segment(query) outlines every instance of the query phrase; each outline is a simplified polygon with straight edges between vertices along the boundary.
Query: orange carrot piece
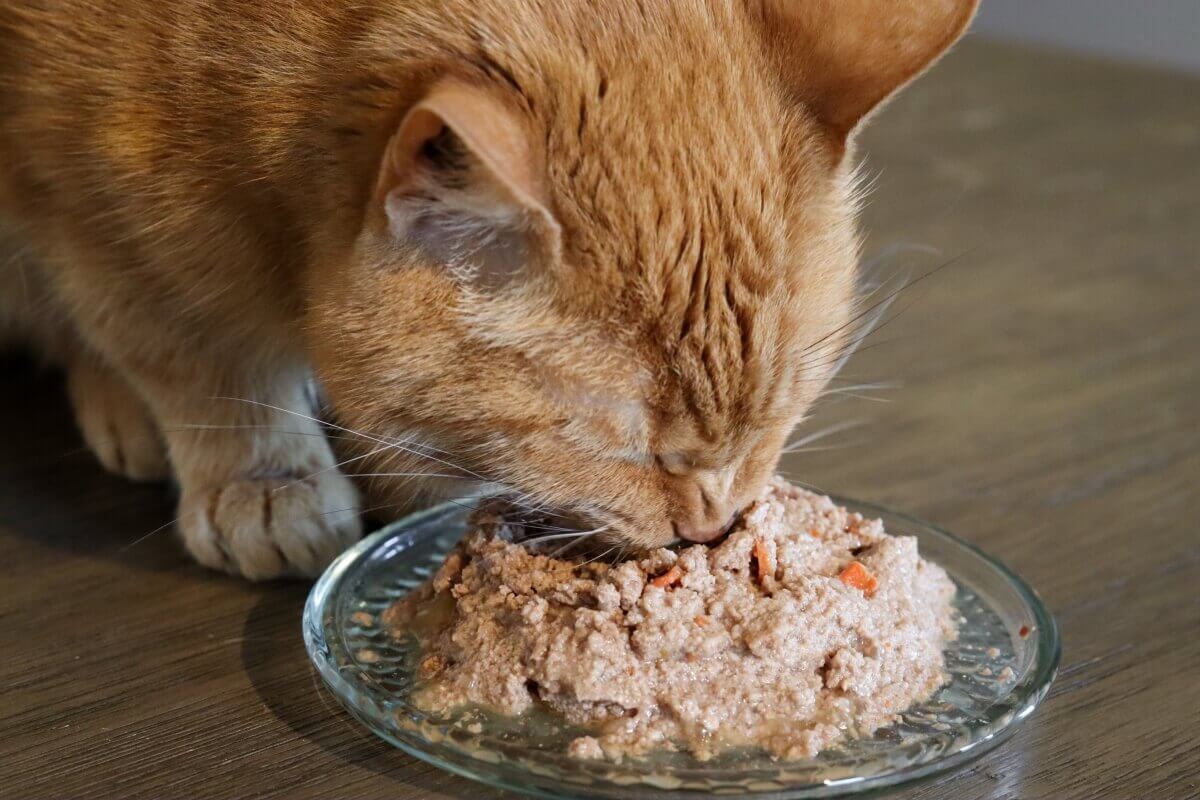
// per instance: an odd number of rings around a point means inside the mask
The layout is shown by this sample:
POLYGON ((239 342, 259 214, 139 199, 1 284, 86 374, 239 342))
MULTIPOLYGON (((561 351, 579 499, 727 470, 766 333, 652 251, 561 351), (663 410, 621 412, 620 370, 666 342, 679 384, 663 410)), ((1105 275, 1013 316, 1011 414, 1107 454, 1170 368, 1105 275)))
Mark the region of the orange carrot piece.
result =
POLYGON ((677 583, 681 580, 682 574, 678 566, 673 565, 664 573, 654 578, 650 581, 652 585, 661 588, 665 588, 673 585, 677 583))
POLYGON ((844 584, 863 591, 865 595, 870 596, 875 592, 878 586, 878 581, 859 561, 853 561, 837 576, 844 584))
POLYGON ((753 549, 753 556, 757 564, 757 576, 760 583, 769 575, 773 577, 775 572, 775 566, 764 541, 760 539, 755 541, 753 549))
POLYGON ((814 538, 821 538, 821 532, 816 528, 811 528, 809 531, 810 536, 814 538))
POLYGON ((703 615, 699 615, 694 618, 695 624, 701 627, 706 626, 710 621, 709 617, 703 615))

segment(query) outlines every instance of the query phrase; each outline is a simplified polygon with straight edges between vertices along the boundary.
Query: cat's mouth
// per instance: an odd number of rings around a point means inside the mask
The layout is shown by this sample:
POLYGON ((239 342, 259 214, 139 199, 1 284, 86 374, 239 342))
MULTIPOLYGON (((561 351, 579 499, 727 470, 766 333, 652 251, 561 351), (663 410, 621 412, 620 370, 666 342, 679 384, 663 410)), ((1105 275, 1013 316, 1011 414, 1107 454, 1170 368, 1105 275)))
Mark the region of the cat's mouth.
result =
MULTIPOLYGON (((496 496, 481 501, 475 514, 490 517, 505 528, 505 538, 541 553, 561 557, 603 560, 617 560, 662 547, 674 548, 697 544, 677 535, 663 542, 641 542, 629 533, 629 524, 614 516, 595 514, 569 509, 531 508, 508 496, 496 496)), ((743 522, 743 510, 738 510, 718 534, 702 543, 712 546, 719 544, 743 522)))

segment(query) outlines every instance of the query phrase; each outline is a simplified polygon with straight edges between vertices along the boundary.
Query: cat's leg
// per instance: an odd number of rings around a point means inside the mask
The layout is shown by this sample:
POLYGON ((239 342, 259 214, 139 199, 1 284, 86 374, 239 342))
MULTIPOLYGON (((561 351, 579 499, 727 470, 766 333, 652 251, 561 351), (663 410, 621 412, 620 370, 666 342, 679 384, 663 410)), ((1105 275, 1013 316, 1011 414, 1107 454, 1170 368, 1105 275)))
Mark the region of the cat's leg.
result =
POLYGON ((133 480, 142 481, 165 480, 171 473, 162 432, 147 405, 123 376, 96 355, 80 351, 71 358, 67 366, 67 385, 77 424, 88 446, 106 469, 133 480))
POLYGON ((76 348, 78 341, 73 325, 64 307, 52 293, 39 264, 15 235, 10 234, 0 219, 0 349, 32 351, 41 361, 60 366, 76 348))
POLYGON ((180 494, 176 525, 187 550, 202 564, 255 579, 317 573, 361 534, 356 488, 339 470, 308 391, 309 370, 293 331, 270 302, 270 292, 234 283, 252 271, 234 269, 218 276, 224 292, 201 291, 192 278, 165 270, 149 275, 167 282, 175 292, 147 292, 143 282, 129 278, 116 260, 94 251, 76 252, 66 241, 51 252, 56 269, 43 272, 53 283, 54 307, 66 314, 79 349, 60 347, 51 360, 66 365, 81 427, 103 461, 139 475, 156 471, 151 452, 130 456, 132 444, 149 442, 148 429, 160 431, 180 494), (127 446, 120 455, 105 449, 112 440, 111 427, 127 446))
POLYGON ((16 345, 32 349, 37 357, 51 364, 65 368, 69 393, 78 426, 86 442, 103 466, 113 472, 135 480, 161 480, 170 475, 164 442, 155 420, 146 405, 124 378, 101 358, 84 347, 65 308, 51 290, 38 261, 0 226, 0 346, 16 345))
POLYGON ((303 370, 288 371, 261 372, 252 380, 239 380, 231 373, 199 382, 150 384, 156 415, 163 422, 171 458, 181 489, 177 526, 187 550, 203 565, 257 579, 286 575, 315 575, 361 535, 356 487, 340 471, 315 413, 303 370))
POLYGON ((332 450, 317 417, 303 368, 282 370, 263 364, 255 370, 234 351, 224 363, 202 352, 181 353, 171 360, 188 366, 152 374, 144 369, 137 377, 137 393, 114 372, 96 362, 78 362, 69 369, 69 383, 84 434, 106 466, 118 465, 127 474, 151 470, 153 453, 136 449, 160 429, 180 491, 176 526, 186 549, 200 564, 253 579, 318 574, 335 556, 361 536, 356 488, 338 469, 332 450), (119 442, 123 450, 112 450, 112 442, 119 442), (137 411, 153 410, 141 418, 137 411), (118 437, 108 432, 116 425, 118 437))

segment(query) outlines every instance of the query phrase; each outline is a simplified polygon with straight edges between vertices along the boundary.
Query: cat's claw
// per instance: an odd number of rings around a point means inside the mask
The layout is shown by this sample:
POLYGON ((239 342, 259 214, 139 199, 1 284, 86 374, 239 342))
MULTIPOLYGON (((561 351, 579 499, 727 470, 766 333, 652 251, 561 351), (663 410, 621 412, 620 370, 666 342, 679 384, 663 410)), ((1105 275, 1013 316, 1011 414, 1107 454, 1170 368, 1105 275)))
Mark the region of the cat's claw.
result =
POLYGON ((332 470, 311 477, 247 480, 185 494, 180 505, 179 528, 187 550, 204 566, 259 580, 285 576, 316 576, 334 557, 361 537, 357 494, 350 481, 339 472, 332 470))

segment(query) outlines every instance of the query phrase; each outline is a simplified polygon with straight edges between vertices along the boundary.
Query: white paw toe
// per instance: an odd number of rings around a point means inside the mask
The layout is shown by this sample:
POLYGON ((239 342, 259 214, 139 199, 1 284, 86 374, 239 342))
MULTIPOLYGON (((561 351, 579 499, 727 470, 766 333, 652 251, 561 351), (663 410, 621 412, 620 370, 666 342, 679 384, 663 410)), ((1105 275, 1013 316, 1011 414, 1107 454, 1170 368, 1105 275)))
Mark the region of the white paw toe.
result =
POLYGON ((312 576, 318 574, 332 559, 361 536, 357 494, 347 478, 332 470, 313 477, 245 480, 197 492, 185 492, 180 509, 180 528, 186 547, 201 564, 256 580, 288 575, 312 576))

